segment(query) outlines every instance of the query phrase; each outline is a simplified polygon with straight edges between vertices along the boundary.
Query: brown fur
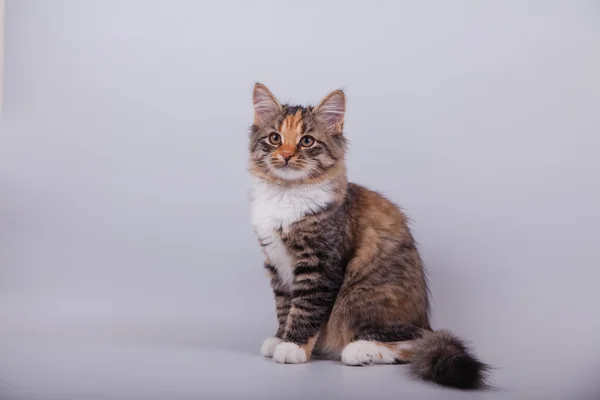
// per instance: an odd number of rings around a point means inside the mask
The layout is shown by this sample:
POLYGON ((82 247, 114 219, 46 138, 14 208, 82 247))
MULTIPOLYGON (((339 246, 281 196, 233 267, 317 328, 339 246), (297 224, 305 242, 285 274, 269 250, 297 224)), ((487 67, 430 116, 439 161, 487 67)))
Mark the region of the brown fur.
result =
POLYGON ((339 354, 343 348, 358 335, 356 322, 366 313, 372 314, 376 321, 382 324, 390 320, 413 324, 429 330, 427 289, 423 269, 416 249, 408 250, 405 256, 408 268, 402 276, 392 280, 391 276, 379 274, 376 270, 381 267, 376 260, 381 253, 393 252, 399 243, 385 238, 399 237, 401 242, 412 244, 413 239, 406 226, 406 218, 395 206, 386 199, 375 193, 357 186, 357 205, 354 211, 352 232, 354 240, 352 246, 356 250, 353 258, 347 267, 345 277, 326 328, 326 333, 321 340, 322 349, 330 354, 339 354))
MULTIPOLYGON (((412 359, 413 353, 410 348, 414 345, 415 341, 390 342, 386 342, 374 341, 374 343, 380 346, 386 347, 396 354, 397 361, 404 362, 408 362, 412 359)), ((380 352, 379 357, 383 358, 380 352)))
POLYGON ((301 344, 300 347, 305 351, 307 360, 310 359, 312 354, 319 335, 318 334, 310 338, 306 344, 301 344))

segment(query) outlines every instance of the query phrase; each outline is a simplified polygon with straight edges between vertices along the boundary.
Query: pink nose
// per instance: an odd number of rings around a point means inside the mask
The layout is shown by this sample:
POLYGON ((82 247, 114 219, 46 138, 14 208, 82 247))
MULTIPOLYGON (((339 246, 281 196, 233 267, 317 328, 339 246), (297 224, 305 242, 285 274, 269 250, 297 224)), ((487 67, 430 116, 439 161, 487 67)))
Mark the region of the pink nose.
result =
POLYGON ((285 162, 287 164, 293 155, 293 152, 284 150, 283 149, 280 153, 280 154, 282 158, 285 162))

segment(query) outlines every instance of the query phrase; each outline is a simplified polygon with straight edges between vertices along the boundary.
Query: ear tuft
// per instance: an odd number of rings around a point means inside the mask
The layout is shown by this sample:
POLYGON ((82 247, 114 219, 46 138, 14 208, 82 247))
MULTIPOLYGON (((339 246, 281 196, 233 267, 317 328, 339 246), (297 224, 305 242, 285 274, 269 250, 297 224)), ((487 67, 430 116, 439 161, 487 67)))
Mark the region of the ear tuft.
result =
POLYGON ((343 127, 346 104, 346 100, 344 92, 341 90, 335 90, 326 96, 315 109, 315 113, 318 119, 325 127, 328 132, 335 134, 342 133, 343 127))
POLYGON ((254 87, 253 94, 254 118, 255 124, 263 123, 276 116, 281 109, 281 105, 275 97, 265 85, 258 83, 256 83, 254 87))

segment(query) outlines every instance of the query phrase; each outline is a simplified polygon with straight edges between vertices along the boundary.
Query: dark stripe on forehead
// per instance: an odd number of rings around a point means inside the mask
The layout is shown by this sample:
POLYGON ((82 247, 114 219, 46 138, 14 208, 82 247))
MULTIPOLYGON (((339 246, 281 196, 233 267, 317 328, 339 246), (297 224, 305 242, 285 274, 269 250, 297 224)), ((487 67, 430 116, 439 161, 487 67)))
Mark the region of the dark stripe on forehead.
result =
POLYGON ((303 117, 304 116, 304 112, 303 111, 306 110, 304 107, 300 106, 292 106, 286 105, 284 106, 283 107, 282 114, 284 117, 290 115, 295 115, 298 111, 302 111, 302 113, 303 117))
POLYGON ((302 130, 302 134, 303 134, 312 129, 313 129, 313 124, 312 115, 310 110, 306 108, 302 108, 302 117, 303 121, 302 130))
POLYGON ((302 134, 312 127, 311 114, 311 110, 305 107, 301 106, 284 105, 279 117, 276 122, 276 129, 279 129, 286 118, 295 116, 300 112, 301 120, 300 130, 302 134))

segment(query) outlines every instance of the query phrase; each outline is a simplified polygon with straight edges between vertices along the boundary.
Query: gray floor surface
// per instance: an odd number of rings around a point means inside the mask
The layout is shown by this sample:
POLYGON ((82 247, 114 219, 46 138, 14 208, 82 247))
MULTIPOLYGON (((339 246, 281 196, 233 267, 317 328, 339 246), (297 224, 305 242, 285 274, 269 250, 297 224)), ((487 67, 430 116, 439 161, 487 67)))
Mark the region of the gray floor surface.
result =
MULTIPOLYGON (((517 352, 512 366, 493 369, 492 380, 497 387, 494 391, 467 392, 443 388, 429 383, 414 380, 407 375, 404 365, 356 367, 349 367, 334 361, 317 360, 301 365, 279 365, 259 355, 260 333, 251 329, 237 334, 209 335, 201 327, 156 325, 133 329, 127 328, 120 331, 113 326, 110 331, 98 329, 96 333, 48 331, 19 331, 3 332, 0 338, 0 400, 33 400, 216 399, 302 399, 310 398, 343 399, 598 399, 599 388, 593 377, 580 374, 576 366, 557 361, 552 373, 540 375, 528 360, 520 359, 517 352)), ((586 371, 597 376, 597 371, 586 371)))

